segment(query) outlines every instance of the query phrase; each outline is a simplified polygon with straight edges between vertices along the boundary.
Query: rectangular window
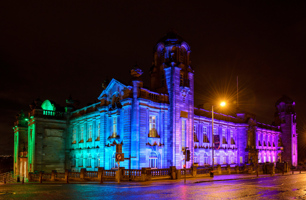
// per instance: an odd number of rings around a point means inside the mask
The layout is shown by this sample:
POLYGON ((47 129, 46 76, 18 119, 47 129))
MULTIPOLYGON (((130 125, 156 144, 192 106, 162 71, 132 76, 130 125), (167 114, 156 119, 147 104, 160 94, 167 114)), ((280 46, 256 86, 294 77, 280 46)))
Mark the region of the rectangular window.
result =
POLYGON ((196 125, 194 125, 194 131, 193 129, 194 137, 194 142, 199 142, 198 137, 196 131, 196 125))
POLYGON ((156 124, 156 116, 152 115, 149 117, 149 137, 159 137, 157 133, 156 124))
POLYGON ((207 132, 207 127, 204 127, 203 125, 203 143, 209 143, 207 132))
POLYGON ((82 125, 81 129, 81 133, 80 140, 81 138, 80 143, 84 142, 84 127, 82 125))
POLYGON ((100 121, 98 124, 97 137, 98 141, 100 138, 100 121))
POLYGON ((240 160, 240 164, 244 163, 243 162, 243 157, 241 155, 240 160))
POLYGON ((89 157, 87 160, 87 167, 91 167, 91 159, 89 157))
POLYGON ((112 137, 116 137, 117 135, 117 117, 113 117, 113 132, 112 137))
POLYGON ((208 164, 208 157, 204 157, 204 164, 208 164))
POLYGON ((75 144, 76 142, 76 128, 74 128, 73 131, 72 139, 72 143, 75 144))
POLYGON ((83 167, 83 158, 79 158, 79 166, 77 167, 83 167))
POLYGON ((182 120, 182 145, 183 151, 185 149, 186 145, 186 120, 182 120))
POLYGON ((92 124, 89 125, 88 136, 88 142, 91 142, 92 140, 92 124))

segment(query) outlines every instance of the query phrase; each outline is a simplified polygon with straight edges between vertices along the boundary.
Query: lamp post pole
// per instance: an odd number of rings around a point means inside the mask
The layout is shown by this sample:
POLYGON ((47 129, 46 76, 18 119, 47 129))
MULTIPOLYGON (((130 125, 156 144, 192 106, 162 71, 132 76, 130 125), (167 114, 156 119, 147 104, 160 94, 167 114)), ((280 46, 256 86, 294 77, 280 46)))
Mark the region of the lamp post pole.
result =
POLYGON ((214 169, 214 112, 213 107, 214 107, 212 104, 212 172, 214 169))

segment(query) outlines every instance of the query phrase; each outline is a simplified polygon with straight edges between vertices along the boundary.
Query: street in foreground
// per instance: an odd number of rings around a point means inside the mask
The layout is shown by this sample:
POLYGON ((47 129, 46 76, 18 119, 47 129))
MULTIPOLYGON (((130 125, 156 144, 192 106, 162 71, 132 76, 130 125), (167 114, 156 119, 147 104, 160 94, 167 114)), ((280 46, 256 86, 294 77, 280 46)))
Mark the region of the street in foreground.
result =
POLYGON ((134 199, 306 199, 306 174, 294 174, 296 175, 277 176, 261 178, 238 180, 206 182, 201 183, 199 179, 189 179, 185 185, 183 180, 177 181, 156 181, 141 183, 129 182, 125 182, 118 184, 72 184, 56 183, 34 184, 24 184, 0 185, 0 199, 42 199, 46 200, 51 199, 134 199))

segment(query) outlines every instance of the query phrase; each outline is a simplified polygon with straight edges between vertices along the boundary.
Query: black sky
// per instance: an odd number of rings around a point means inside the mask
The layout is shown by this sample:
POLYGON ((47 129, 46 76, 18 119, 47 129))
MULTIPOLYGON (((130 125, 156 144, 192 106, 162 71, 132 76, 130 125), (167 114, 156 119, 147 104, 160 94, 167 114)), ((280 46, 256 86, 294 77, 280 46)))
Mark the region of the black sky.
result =
MULTIPOLYGON (((13 150, 13 127, 14 117, 21 109, 28 112, 30 103, 39 96, 42 100, 51 99, 64 106, 66 98, 71 94, 74 99, 79 99, 83 106, 95 101, 102 90, 101 84, 106 77, 118 79, 127 84, 130 79, 129 71, 137 60, 138 66, 144 70, 143 78, 145 85, 149 86, 149 71, 153 58, 152 53, 153 47, 160 38, 165 35, 168 29, 173 28, 190 44, 192 52, 192 65, 195 71, 195 105, 221 98, 232 102, 236 89, 236 76, 239 75, 240 104, 242 108, 257 115, 257 120, 271 125, 275 110, 274 104, 284 93, 296 102, 297 119, 300 136, 300 146, 306 144, 305 132, 306 128, 305 58, 306 36, 306 1, 203 1, 177 1, 65 1, 61 2, 49 1, 40 1, 33 3, 26 1, 0 1, 0 84, 0 133, 3 138, 0 142, 0 154, 11 154, 13 150)), ((299 149, 305 151, 306 147, 299 149)))

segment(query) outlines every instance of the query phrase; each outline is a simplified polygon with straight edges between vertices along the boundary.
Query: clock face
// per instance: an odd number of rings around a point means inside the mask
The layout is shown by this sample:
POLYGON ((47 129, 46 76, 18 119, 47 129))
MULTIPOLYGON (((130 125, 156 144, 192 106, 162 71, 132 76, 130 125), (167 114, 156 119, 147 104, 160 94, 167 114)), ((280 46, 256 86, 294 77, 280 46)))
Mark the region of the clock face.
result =
POLYGON ((117 159, 118 157, 118 160, 121 160, 121 155, 118 155, 117 159))

